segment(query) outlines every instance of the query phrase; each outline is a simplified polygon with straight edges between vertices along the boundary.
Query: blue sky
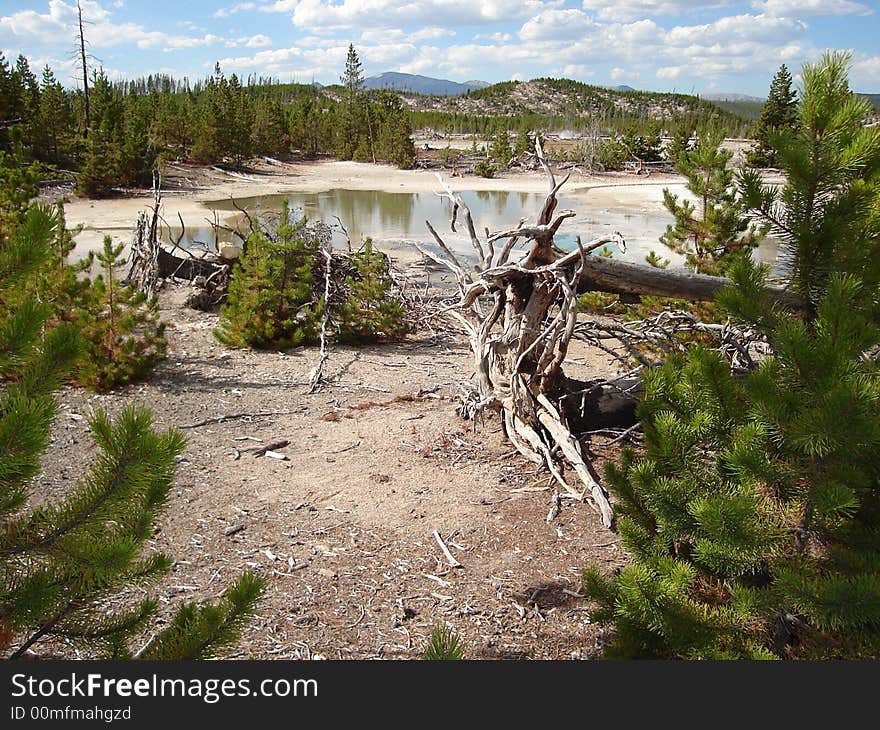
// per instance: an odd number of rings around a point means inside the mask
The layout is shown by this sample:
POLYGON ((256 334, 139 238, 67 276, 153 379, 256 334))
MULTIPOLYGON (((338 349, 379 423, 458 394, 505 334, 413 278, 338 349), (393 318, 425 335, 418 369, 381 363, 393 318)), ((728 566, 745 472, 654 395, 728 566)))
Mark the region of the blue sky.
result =
MULTIPOLYGON (((687 93, 734 92, 763 96, 776 69, 785 62, 795 75, 803 62, 817 59, 826 48, 852 51, 851 83, 855 90, 880 93, 880 0, 767 0, 695 2, 691 0, 259 0, 241 2, 234 0, 82 0, 91 54, 114 77, 163 72, 194 78, 208 75, 218 60, 224 71, 277 77, 283 80, 337 82, 349 42, 355 44, 368 75, 393 70, 459 80, 481 79, 489 82, 559 75, 601 85, 627 84, 645 90, 674 90, 687 93)), ((48 63, 64 83, 75 85, 75 0, 4 0, 0 8, 0 48, 9 59, 23 52, 38 68, 48 63)))

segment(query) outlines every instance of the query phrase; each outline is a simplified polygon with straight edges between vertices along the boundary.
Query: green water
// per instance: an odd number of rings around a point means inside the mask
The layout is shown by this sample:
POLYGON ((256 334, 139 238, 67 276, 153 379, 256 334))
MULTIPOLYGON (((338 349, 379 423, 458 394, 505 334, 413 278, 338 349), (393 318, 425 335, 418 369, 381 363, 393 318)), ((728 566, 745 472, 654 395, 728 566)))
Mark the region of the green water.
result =
MULTIPOLYGON (((433 240, 424 222, 429 220, 449 246, 458 253, 468 255, 474 252, 460 219, 457 234, 450 231, 451 205, 448 199, 429 193, 398 193, 370 190, 333 189, 318 193, 289 193, 209 202, 204 205, 223 218, 236 211, 236 205, 252 214, 279 211, 284 201, 311 220, 322 220, 335 227, 334 238, 335 245, 344 246, 346 238, 339 226, 337 219, 343 223, 355 245, 368 237, 378 240, 407 240, 429 243, 433 240)), ((671 260, 674 266, 683 260, 659 243, 659 238, 673 218, 667 214, 604 209, 590 210, 583 200, 561 195, 557 210, 570 209, 578 213, 577 217, 564 222, 555 242, 562 248, 574 248, 575 237, 579 235, 584 242, 619 231, 626 241, 626 251, 621 251, 616 245, 608 246, 616 258, 640 262, 652 250, 671 260)), ((545 200, 545 194, 502 191, 467 191, 460 194, 470 209, 481 238, 485 228, 493 232, 516 226, 522 217, 533 223, 545 200)), ((200 243, 211 249, 214 244, 214 235, 210 227, 187 227, 182 245, 198 249, 200 243)), ((759 258, 772 263, 776 257, 776 244, 771 240, 762 245, 759 258)), ((223 233, 220 240, 234 240, 230 235, 223 233)))
MULTIPOLYGON (((451 205, 448 199, 429 193, 397 193, 369 190, 335 189, 319 193, 294 193, 247 198, 209 202, 206 206, 221 213, 234 212, 236 204, 250 212, 279 211, 284 200, 311 220, 319 219, 338 226, 337 218, 343 223, 354 244, 368 237, 380 240, 411 240, 430 243, 432 239, 425 222, 429 221, 452 249, 465 254, 472 253, 471 245, 460 220, 457 234, 450 231, 451 205)), ((621 258, 640 259, 653 247, 671 219, 667 216, 601 211, 593 215, 583 209, 583 202, 562 196, 559 200, 558 211, 567 208, 578 211, 578 217, 565 222, 556 241, 562 248, 573 247, 577 234, 585 241, 620 230, 628 244, 625 254, 612 245, 613 252, 621 258)), ((482 235, 486 227, 492 232, 515 226, 522 217, 534 222, 545 200, 545 194, 502 191, 468 191, 460 194, 470 209, 477 229, 482 235)), ((333 238, 338 245, 344 245, 345 235, 338 229, 333 238)))

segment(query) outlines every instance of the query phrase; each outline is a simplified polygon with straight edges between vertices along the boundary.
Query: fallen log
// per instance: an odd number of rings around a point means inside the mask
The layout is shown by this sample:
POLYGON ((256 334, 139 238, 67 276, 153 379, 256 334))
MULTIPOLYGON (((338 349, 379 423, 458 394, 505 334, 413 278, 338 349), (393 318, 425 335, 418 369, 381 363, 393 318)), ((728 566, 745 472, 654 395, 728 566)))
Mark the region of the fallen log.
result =
POLYGON ((207 278, 215 274, 222 269, 227 268, 227 264, 218 259, 198 258, 191 256, 178 256, 161 247, 158 251, 158 266, 159 278, 177 278, 192 281, 198 277, 203 277, 207 278))
MULTIPOLYGON (((719 290, 731 283, 727 278, 695 273, 682 269, 665 269, 599 256, 590 256, 584 263, 582 273, 577 284, 578 293, 597 291, 621 295, 658 296, 693 301, 713 301, 719 290)), ((771 285, 765 289, 779 304, 793 310, 803 310, 806 306, 784 287, 771 285)), ((577 261, 577 250, 559 261, 564 266, 567 258, 572 263, 577 261)))

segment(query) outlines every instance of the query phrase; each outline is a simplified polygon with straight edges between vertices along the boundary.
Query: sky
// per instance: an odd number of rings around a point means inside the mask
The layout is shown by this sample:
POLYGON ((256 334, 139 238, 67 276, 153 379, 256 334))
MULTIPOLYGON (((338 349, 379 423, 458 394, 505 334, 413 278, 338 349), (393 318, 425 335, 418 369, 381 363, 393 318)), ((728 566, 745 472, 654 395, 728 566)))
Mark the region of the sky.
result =
MULTIPOLYGON (((880 0, 710 0, 423 0, 149 0, 82 0, 90 55, 114 79, 162 73, 193 79, 208 76, 217 61, 226 74, 269 76, 286 81, 338 83, 350 42, 354 44, 367 75, 396 71, 456 80, 526 80, 542 76, 567 77, 598 85, 628 85, 638 89, 690 93, 734 92, 765 97, 772 75, 784 62, 796 77, 803 63, 817 60, 825 50, 840 49, 852 52, 851 85, 857 91, 880 94, 880 0)), ((9 60, 23 53, 37 70, 49 64, 63 83, 76 86, 76 0, 1 0, 0 5, 0 48, 9 60)))

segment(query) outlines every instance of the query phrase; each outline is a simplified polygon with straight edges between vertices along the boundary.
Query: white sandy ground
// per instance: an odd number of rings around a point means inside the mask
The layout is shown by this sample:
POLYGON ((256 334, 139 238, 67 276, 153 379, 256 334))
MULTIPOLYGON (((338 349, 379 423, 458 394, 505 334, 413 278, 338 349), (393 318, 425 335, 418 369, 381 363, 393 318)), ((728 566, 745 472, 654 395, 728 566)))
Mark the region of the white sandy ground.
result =
MULTIPOLYGON (((289 192, 317 193, 337 188, 391 192, 427 193, 442 189, 434 172, 423 170, 401 170, 389 166, 340 161, 295 163, 275 167, 273 173, 248 175, 246 179, 229 175, 228 181, 212 184, 193 193, 168 191, 163 196, 163 215, 167 221, 176 221, 181 216, 187 225, 201 225, 212 215, 204 202, 289 192)), ((624 174, 589 177, 575 172, 563 191, 583 204, 582 215, 591 210, 652 213, 663 212, 663 187, 669 187, 676 195, 684 192, 684 178, 674 175, 658 175, 639 177, 624 174)), ((84 230, 76 237, 78 257, 100 248, 105 234, 127 243, 139 212, 152 207, 152 197, 146 193, 141 196, 103 200, 72 199, 64 205, 68 227, 82 226, 84 230)), ((536 172, 507 174, 491 179, 477 177, 447 178, 454 190, 529 192, 547 192, 547 177, 536 172)))

